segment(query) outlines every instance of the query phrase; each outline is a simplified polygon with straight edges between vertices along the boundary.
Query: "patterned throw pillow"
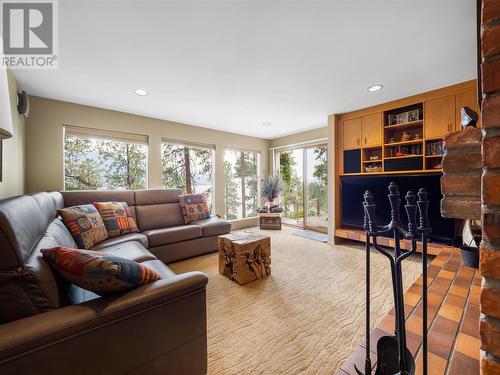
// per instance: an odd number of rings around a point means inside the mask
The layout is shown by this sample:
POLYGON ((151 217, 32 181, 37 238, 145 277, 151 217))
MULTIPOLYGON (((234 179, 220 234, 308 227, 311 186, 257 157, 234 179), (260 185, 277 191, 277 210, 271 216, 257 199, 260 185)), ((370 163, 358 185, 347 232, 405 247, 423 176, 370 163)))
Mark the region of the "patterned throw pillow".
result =
POLYGON ((210 218, 210 211, 204 194, 188 194, 179 196, 179 201, 184 219, 186 225, 193 221, 205 219, 210 218))
POLYGON ((139 232, 136 223, 126 202, 113 202, 94 202, 93 204, 99 212, 106 228, 109 236, 111 238, 130 233, 139 232))
POLYGON ((89 249, 108 238, 108 233, 101 217, 97 209, 92 204, 88 204, 60 209, 59 211, 64 223, 72 235, 79 248, 85 249, 89 249))
POLYGON ((137 262, 120 257, 106 254, 97 251, 74 249, 62 247, 56 247, 48 249, 41 250, 44 259, 64 278, 70 282, 80 287, 99 294, 118 292, 155 281, 162 279, 155 271, 137 262))

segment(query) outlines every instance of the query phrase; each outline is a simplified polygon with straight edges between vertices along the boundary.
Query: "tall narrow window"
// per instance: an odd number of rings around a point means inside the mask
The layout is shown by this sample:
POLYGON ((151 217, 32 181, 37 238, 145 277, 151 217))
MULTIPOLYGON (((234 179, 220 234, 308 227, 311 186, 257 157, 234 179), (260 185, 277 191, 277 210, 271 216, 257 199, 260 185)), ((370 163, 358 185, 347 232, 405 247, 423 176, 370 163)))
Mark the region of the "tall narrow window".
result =
POLYGON ((256 152, 231 150, 225 150, 224 160, 225 166, 225 192, 225 219, 236 219, 256 216, 259 203, 259 195, 260 197, 259 187, 260 153, 256 152))
POLYGON ((64 147, 64 162, 65 190, 92 190, 143 189, 147 188, 147 166, 148 140, 147 136, 107 131, 95 129, 65 126, 64 147))
POLYGON ((185 144, 164 140, 162 144, 162 176, 163 186, 167 188, 180 188, 188 194, 195 193, 205 193, 208 204, 213 205, 214 188, 214 170, 215 146, 209 145, 203 145, 185 144))

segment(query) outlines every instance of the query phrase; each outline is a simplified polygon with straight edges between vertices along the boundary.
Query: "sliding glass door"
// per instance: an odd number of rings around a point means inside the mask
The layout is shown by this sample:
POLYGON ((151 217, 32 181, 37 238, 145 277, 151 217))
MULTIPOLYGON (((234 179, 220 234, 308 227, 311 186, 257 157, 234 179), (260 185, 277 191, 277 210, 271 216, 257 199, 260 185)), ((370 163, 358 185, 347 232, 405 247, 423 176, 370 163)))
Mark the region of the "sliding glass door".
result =
POLYGON ((327 228, 327 173, 327 149, 326 145, 320 145, 305 149, 306 169, 305 188, 304 190, 306 199, 304 200, 305 204, 305 226, 311 229, 317 229, 322 231, 327 228))
POLYGON ((322 144, 309 147, 297 148, 279 151, 276 158, 276 163, 279 168, 280 174, 284 183, 284 187, 280 199, 280 204, 284 206, 283 223, 315 230, 326 231, 327 227, 327 148, 326 144, 322 144))
POLYGON ((303 181, 303 149, 295 149, 284 151, 279 153, 279 160, 280 174, 284 184, 282 193, 280 198, 280 202, 284 208, 283 218, 282 219, 283 223, 292 225, 303 226, 304 218, 304 213, 303 204, 304 200, 303 181))

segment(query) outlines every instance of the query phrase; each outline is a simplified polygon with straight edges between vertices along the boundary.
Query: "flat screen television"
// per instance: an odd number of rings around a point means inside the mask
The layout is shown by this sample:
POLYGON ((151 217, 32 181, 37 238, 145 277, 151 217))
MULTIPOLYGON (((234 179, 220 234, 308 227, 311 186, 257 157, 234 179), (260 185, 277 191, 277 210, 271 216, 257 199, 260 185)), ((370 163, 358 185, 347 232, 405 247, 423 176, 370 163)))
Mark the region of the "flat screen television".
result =
POLYGON ((419 188, 423 187, 427 190, 430 203, 429 212, 429 220, 432 228, 432 232, 429 237, 431 241, 449 244, 454 244, 457 239, 455 233, 455 220, 441 217, 440 210, 440 202, 442 197, 440 187, 440 181, 441 173, 434 174, 415 174, 395 175, 389 176, 385 175, 363 176, 341 176, 341 199, 342 225, 346 227, 358 228, 362 229, 364 213, 362 207, 363 195, 366 190, 370 190, 374 197, 376 205, 376 218, 379 225, 386 224, 390 219, 390 204, 387 196, 389 192, 388 187, 392 180, 398 185, 401 196, 401 210, 400 214, 403 222, 407 225, 407 219, 404 207, 405 201, 404 197, 407 191, 411 190, 416 194, 419 188))

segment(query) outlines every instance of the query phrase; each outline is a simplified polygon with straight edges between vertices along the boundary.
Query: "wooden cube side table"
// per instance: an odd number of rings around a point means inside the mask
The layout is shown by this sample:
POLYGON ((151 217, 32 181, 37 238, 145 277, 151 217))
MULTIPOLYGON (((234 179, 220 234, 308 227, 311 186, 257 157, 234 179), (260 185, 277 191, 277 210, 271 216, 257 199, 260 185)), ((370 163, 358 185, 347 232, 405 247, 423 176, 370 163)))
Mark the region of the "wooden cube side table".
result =
POLYGON ((281 213, 259 213, 259 219, 260 229, 281 230, 281 213))
POLYGON ((219 273, 226 276, 242 285, 267 276, 271 273, 270 242, 270 237, 263 235, 250 232, 241 232, 239 233, 232 233, 218 237, 219 257, 219 273))

